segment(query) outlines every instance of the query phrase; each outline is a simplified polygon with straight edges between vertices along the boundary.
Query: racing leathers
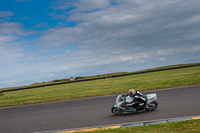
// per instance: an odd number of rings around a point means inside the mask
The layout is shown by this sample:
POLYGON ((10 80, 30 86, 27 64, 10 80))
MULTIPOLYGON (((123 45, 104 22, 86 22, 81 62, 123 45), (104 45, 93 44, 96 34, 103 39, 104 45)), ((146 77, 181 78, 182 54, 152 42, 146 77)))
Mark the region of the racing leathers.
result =
POLYGON ((137 92, 133 95, 131 95, 127 94, 134 99, 133 100, 132 102, 127 104, 128 107, 136 107, 137 109, 138 105, 141 106, 145 106, 147 102, 147 98, 146 95, 145 95, 138 91, 135 91, 137 92))

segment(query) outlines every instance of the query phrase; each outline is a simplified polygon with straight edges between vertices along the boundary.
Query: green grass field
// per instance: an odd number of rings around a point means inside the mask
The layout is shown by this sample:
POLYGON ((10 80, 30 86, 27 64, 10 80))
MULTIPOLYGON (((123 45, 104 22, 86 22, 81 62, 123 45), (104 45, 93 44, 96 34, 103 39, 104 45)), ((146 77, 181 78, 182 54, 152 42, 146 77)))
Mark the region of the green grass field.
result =
POLYGON ((177 87, 193 85, 197 85, 200 84, 200 66, 195 66, 197 67, 192 67, 177 69, 160 71, 156 72, 147 73, 120 77, 104 79, 90 81, 70 83, 70 84, 55 85, 51 86, 34 88, 32 89, 15 91, 11 92, 4 92, 4 96, 0 96, 0 107, 5 107, 23 105, 40 103, 56 101, 76 99, 82 98, 99 96, 126 93, 129 89, 134 88, 137 90, 141 91, 159 89, 177 87))
MULTIPOLYGON (((83 133, 200 133, 200 120, 190 120, 186 121, 176 122, 169 123, 165 123, 152 125, 142 126, 132 127, 122 128, 114 129, 100 130, 85 132, 83 133)), ((78 133, 82 133, 84 132, 80 132, 78 133)))

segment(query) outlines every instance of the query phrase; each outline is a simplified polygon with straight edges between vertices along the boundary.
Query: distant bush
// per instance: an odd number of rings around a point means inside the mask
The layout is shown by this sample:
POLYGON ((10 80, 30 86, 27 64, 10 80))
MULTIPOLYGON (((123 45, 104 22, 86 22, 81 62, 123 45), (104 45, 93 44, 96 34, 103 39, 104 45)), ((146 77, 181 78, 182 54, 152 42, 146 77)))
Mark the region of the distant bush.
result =
POLYGON ((67 80, 65 79, 58 79, 51 81, 52 82, 62 82, 67 80))
POLYGON ((53 82, 60 82, 62 80, 53 80, 53 82))
POLYGON ((79 80, 84 79, 84 77, 77 77, 74 79, 79 80))

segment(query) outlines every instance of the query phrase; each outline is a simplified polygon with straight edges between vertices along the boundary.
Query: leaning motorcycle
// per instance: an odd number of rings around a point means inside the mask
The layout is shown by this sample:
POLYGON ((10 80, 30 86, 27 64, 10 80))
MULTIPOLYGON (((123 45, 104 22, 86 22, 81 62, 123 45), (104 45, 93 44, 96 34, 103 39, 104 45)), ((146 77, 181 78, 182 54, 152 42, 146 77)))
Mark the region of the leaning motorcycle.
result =
POLYGON ((150 111, 155 110, 157 108, 158 104, 156 100, 157 100, 157 96, 156 93, 152 93, 154 94, 148 94, 146 95, 147 99, 147 103, 144 107, 144 105, 136 104, 136 106, 130 107, 125 106, 125 104, 130 103, 134 100, 133 98, 124 94, 120 94, 116 99, 116 104, 112 107, 111 111, 116 115, 123 114, 125 112, 135 112, 143 110, 150 111))

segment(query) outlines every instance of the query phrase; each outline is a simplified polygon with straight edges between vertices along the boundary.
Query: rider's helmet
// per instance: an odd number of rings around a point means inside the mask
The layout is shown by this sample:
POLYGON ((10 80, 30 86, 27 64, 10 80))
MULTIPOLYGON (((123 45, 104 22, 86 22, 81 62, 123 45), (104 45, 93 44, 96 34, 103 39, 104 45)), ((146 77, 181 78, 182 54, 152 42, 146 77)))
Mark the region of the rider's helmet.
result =
POLYGON ((130 89, 128 92, 129 95, 132 96, 137 93, 136 92, 134 89, 130 89))

